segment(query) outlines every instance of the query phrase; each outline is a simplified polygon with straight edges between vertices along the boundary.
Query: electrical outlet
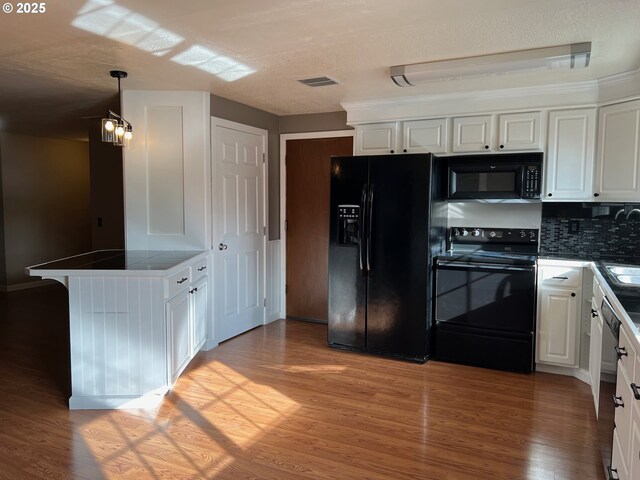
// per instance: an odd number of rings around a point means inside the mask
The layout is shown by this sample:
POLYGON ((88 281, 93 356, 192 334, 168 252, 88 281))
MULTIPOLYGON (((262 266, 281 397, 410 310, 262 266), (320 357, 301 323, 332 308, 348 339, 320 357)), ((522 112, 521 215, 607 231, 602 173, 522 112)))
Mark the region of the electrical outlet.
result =
POLYGON ((568 233, 571 234, 578 234, 579 232, 579 221, 577 220, 570 220, 568 224, 568 233))

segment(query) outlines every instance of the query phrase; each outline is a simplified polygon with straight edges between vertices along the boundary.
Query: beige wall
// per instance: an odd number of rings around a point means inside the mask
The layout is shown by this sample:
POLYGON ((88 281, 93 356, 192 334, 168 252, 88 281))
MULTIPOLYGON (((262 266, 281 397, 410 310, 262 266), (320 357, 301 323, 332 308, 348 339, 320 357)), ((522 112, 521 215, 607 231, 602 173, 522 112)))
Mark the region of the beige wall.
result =
POLYGON ((352 130, 353 127, 346 125, 347 113, 344 111, 335 112, 312 114, 292 115, 279 117, 279 131, 281 134, 290 133, 299 133, 344 130, 352 130))
MULTIPOLYGON (((125 249, 124 214, 123 161, 123 148, 102 142, 100 121, 92 122, 89 132, 90 178, 91 212, 91 250, 112 249, 125 249)), ((117 106, 111 110, 117 111, 117 106)))
POLYGON ((25 267, 34 264, 88 251, 91 246, 90 217, 90 189, 88 144, 84 142, 48 139, 17 134, 1 133, 0 138, 0 157, 2 164, 2 180, 6 265, 6 284, 10 286, 37 280, 22 273, 25 267))

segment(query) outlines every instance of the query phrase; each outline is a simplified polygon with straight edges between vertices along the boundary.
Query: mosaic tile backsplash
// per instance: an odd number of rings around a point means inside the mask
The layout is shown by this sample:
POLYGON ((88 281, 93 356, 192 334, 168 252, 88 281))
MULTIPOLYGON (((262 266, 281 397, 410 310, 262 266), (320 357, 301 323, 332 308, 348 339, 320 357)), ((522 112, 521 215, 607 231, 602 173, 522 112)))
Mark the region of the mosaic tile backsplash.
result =
POLYGON ((593 258, 620 256, 626 256, 640 257, 640 220, 604 218, 566 218, 546 217, 543 212, 540 235, 540 254, 570 254, 574 256, 589 256, 593 258), (577 233, 568 233, 577 226, 577 233))

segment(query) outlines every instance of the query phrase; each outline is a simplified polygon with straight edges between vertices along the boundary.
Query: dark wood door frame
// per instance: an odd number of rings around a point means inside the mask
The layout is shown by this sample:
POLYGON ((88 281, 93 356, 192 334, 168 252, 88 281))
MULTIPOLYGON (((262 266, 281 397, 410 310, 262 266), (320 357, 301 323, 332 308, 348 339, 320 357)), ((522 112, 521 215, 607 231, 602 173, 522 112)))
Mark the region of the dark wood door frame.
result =
POLYGON ((287 180, 286 173, 286 144, 288 140, 329 138, 342 137, 352 137, 355 149, 355 130, 341 130, 337 131, 296 133, 280 135, 280 250, 280 286, 279 286, 283 317, 286 317, 286 295, 285 291, 286 279, 286 231, 285 227, 286 217, 286 184, 287 180))

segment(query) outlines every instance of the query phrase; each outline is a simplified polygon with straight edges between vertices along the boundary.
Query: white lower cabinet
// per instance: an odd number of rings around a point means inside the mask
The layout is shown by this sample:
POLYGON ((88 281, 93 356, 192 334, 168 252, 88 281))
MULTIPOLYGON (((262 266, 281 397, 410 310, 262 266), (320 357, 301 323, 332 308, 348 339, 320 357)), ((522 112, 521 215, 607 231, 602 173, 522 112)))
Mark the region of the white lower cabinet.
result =
POLYGON ((613 445, 612 450, 611 473, 613 474, 612 478, 620 480, 627 480, 633 478, 629 476, 628 471, 623 453, 623 447, 620 441, 618 434, 618 430, 617 427, 614 431, 613 445))
POLYGON ((592 299, 591 318, 590 341, 589 370, 591 381, 591 388, 596 414, 596 418, 599 414, 599 398, 600 376, 600 369, 602 348, 603 328, 603 321, 595 298, 592 299))
POLYGON ((206 326, 208 298, 208 285, 207 278, 205 277, 196 282, 190 291, 191 295, 191 301, 193 321, 193 328, 192 355, 194 355, 200 350, 206 339, 206 326))
POLYGON ((168 348, 169 360, 169 370, 170 384, 174 383, 186 366, 191 358, 191 347, 190 334, 191 330, 190 326, 191 315, 190 313, 191 295, 188 290, 184 290, 178 294, 166 303, 168 348))
POLYGON ((630 444, 628 468, 629 472, 629 478, 634 479, 640 479, 640 400, 634 400, 634 403, 632 411, 632 422, 630 438, 631 444, 630 444))
POLYGON ((558 267, 540 267, 539 272, 537 347, 537 362, 563 366, 577 367, 579 363, 579 332, 581 312, 582 282, 582 268, 558 267))
POLYGON ((208 276, 204 273, 207 263, 206 259, 189 267, 183 274, 175 275, 167 280, 167 286, 166 291, 172 291, 175 295, 166 301, 165 307, 166 313, 168 368, 168 380, 169 386, 173 385, 179 376, 206 341, 206 329, 208 313, 208 276))

